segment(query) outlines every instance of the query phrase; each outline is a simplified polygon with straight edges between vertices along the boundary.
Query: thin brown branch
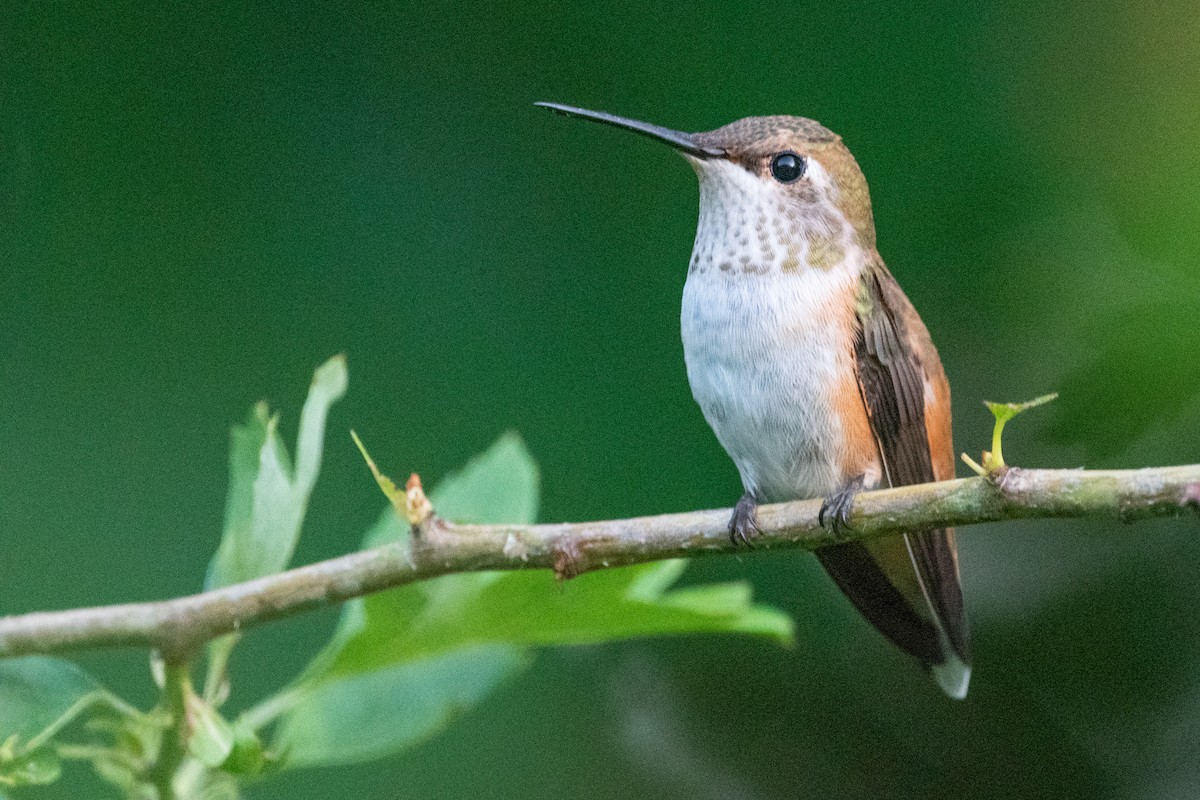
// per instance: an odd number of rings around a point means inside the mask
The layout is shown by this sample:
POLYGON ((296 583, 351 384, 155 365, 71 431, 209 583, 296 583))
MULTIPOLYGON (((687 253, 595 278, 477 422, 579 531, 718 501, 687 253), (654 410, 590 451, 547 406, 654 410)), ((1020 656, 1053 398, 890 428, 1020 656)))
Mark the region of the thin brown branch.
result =
MULTIPOLYGON (((191 653, 208 640, 261 623, 400 585, 451 573, 536 568, 553 569, 559 577, 568 578, 593 569, 737 550, 726 533, 729 510, 713 510, 610 521, 535 525, 456 525, 434 518, 422 525, 411 547, 394 543, 208 592, 164 601, 36 613, 0 618, 0 656, 128 645, 154 647, 170 657, 191 653)), ((1043 470, 1009 468, 989 479, 973 478, 860 494, 848 528, 837 534, 818 525, 819 500, 762 506, 759 510, 760 546, 811 549, 843 541, 860 540, 916 529, 1038 517, 1107 517, 1130 521, 1150 517, 1176 515, 1200 508, 1200 464, 1124 471, 1043 470)))

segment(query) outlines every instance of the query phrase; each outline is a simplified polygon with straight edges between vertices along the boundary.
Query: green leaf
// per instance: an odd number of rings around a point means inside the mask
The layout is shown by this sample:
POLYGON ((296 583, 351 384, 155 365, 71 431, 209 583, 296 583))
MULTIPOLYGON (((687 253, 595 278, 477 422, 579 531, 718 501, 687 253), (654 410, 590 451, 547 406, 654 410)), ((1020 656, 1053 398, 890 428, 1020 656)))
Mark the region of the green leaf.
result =
POLYGON ((284 720, 277 738, 284 751, 287 766, 308 766, 354 762, 379 757, 416 743, 438 732, 460 714, 482 700, 502 680, 523 668, 530 660, 522 649, 501 645, 461 649, 426 659, 401 663, 317 685, 306 693, 305 699, 284 720))
POLYGON ((540 499, 540 476, 536 463, 518 435, 512 431, 503 435, 486 451, 459 471, 446 476, 429 495, 436 511, 442 518, 461 523, 531 523, 535 521, 540 499))
POLYGON ((497 643, 525 645, 583 644, 650 635, 734 631, 772 636, 786 643, 791 640, 792 620, 780 612, 752 605, 748 584, 734 583, 691 588, 677 592, 639 592, 639 583, 648 579, 655 584, 662 575, 674 579, 684 562, 675 561, 591 572, 560 586, 548 571, 486 573, 486 580, 461 580, 479 576, 455 576, 403 587, 367 599, 363 628, 348 640, 328 668, 328 675, 351 674, 470 645, 497 643))
POLYGON ((270 761, 262 741, 252 728, 241 718, 232 723, 233 743, 231 753, 221 766, 223 770, 235 775, 257 775, 264 771, 270 761))
MULTIPOLYGON (((686 566, 681 560, 589 573, 561 586, 549 571, 461 574, 404 586, 348 604, 333 640, 292 689, 272 701, 285 713, 275 741, 291 765, 346 762, 393 752, 433 733, 461 710, 483 698, 494 685, 526 663, 529 646, 590 643, 625 637, 733 630, 791 641, 792 621, 781 612, 752 604, 749 584, 736 583, 668 590, 686 566)), ((481 456, 445 480, 430 494, 436 511, 459 523, 533 522, 539 496, 537 467, 518 437, 508 433, 481 456)), ((366 536, 365 547, 404 540, 409 530, 389 508, 366 536)))
POLYGON ((310 494, 318 475, 327 415, 331 405, 344 395, 348 379, 344 356, 336 356, 317 369, 300 417, 295 469, 277 433, 278 416, 270 413, 265 403, 257 404, 246 424, 235 428, 232 435, 229 490, 224 531, 220 545, 209 567, 205 588, 211 589, 276 573, 285 568, 294 551, 310 494))
MULTIPOLYGON (((330 676, 328 670, 347 642, 363 634, 366 619, 363 599, 346 603, 337 630, 326 649, 314 659, 294 688, 278 697, 289 710, 272 748, 287 754, 287 765, 319 763, 343 763, 397 750, 434 733, 461 711, 484 697, 493 686, 528 661, 524 650, 502 646, 472 648, 470 653, 449 653, 445 664, 441 658, 415 659, 381 665, 380 669, 330 676), (352 736, 338 744, 330 735, 321 749, 312 744, 319 731, 343 730, 355 709, 371 710, 385 695, 406 702, 418 687, 419 704, 411 712, 381 716, 381 725, 369 726, 374 735, 352 736), (458 669, 447 673, 446 664, 458 669)), ((539 474, 535 463, 517 434, 507 433, 476 459, 441 482, 431 495, 440 514, 461 522, 533 522, 538 504, 539 474)), ((409 526, 389 506, 363 538, 364 549, 408 538, 409 526)), ((460 581, 465 585, 483 585, 496 577, 489 573, 450 576, 449 581, 460 581)), ((385 631, 372 631, 365 635, 387 635, 385 631)))
POLYGON ((93 703, 103 700, 109 695, 98 683, 72 662, 47 656, 28 656, 0 661, 0 744, 15 738, 18 753, 28 752, 42 745, 93 703))
MULTIPOLYGON (((536 463, 516 432, 506 432, 491 447, 460 470, 445 477, 433 491, 431 496, 439 515, 457 522, 489 523, 494 522, 530 523, 535 521, 540 491, 540 476, 536 463), (503 495, 497 490, 502 485, 507 493, 503 495)), ((349 638, 361 630, 365 619, 364 600, 356 599, 344 605, 337 632, 330 643, 305 672, 301 682, 324 671, 349 638)), ((362 550, 390 543, 406 542, 410 534, 409 524, 391 507, 384 509, 377 521, 364 536, 362 550)), ((480 583, 488 582, 496 577, 492 572, 450 576, 447 580, 480 583)))
POLYGON ((188 742, 188 753, 210 769, 220 767, 230 757, 234 747, 234 732, 232 726, 208 703, 196 695, 189 695, 187 711, 191 732, 188 742))
POLYGON ((24 755, 9 758, 0 751, 0 784, 13 786, 42 785, 52 783, 61 776, 61 763, 52 749, 43 747, 24 755))
POLYGON ((983 469, 985 473, 1005 467, 1002 449, 1002 434, 1006 423, 1013 418, 1029 409, 1049 403, 1059 397, 1055 392, 1028 401, 1016 403, 1012 402, 1000 403, 984 400, 984 404, 991 412, 995 418, 992 447, 992 452, 984 454, 983 469))
MULTIPOLYGON (((311 492, 318 476, 327 416, 331 405, 344 395, 349 380, 344 356, 335 356, 316 370, 300 417, 295 468, 277 433, 278 415, 272 415, 264 402, 256 404, 246 424, 234 428, 231 436, 230 473, 224 532, 218 549, 209 566, 204 588, 212 589, 283 571, 294 553, 311 492)), ((210 700, 219 694, 227 660, 238 638, 234 634, 211 641, 207 651, 209 666, 204 695, 210 700)))
POLYGON ((218 773, 209 776, 208 781, 196 796, 196 800, 238 800, 241 796, 238 781, 230 776, 218 773))
POLYGON ((997 422, 1004 423, 1021 413, 1029 409, 1049 403, 1058 397, 1057 393, 1052 393, 1022 402, 1012 402, 1000 403, 992 401, 984 401, 985 406, 992 412, 997 422))
POLYGON ((91 706, 109 699, 109 694, 98 683, 72 662, 44 656, 29 656, 0 661, 0 785, 22 785, 50 783, 58 778, 60 766, 53 750, 45 746, 58 732, 91 706))

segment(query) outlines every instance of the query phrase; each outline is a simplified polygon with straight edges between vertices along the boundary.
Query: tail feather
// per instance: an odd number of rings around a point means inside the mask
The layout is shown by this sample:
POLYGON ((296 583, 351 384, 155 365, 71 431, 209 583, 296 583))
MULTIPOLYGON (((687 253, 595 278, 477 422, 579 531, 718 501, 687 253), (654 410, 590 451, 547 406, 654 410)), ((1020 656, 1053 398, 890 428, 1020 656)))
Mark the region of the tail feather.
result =
POLYGON ((945 661, 940 664, 930 665, 930 670, 935 680, 943 691, 952 699, 960 700, 965 699, 968 691, 971 672, 970 666, 959 658, 956 653, 952 651, 947 653, 945 661))
POLYGON ((957 575, 938 574, 930 580, 925 576, 930 559, 927 552, 930 542, 945 536, 944 531, 921 534, 922 539, 916 541, 903 536, 885 538, 864 543, 852 542, 819 549, 816 553, 823 566, 844 593, 867 620, 896 645, 925 664, 943 691, 952 698, 961 699, 966 695, 970 673, 965 617, 957 575))

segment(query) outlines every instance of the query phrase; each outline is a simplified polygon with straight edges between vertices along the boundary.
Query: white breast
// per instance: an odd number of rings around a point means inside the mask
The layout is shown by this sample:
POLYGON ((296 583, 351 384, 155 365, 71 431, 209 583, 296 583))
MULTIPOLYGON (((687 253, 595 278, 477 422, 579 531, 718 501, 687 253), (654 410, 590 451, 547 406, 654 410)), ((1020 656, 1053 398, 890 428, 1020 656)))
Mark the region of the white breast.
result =
POLYGON ((841 313, 855 276, 848 267, 825 272, 749 274, 707 270, 690 272, 684 289, 681 323, 688 378, 695 398, 716 435, 739 469, 745 488, 767 502, 831 494, 844 479, 838 462, 844 448, 842 423, 837 414, 832 388, 843 384, 853 367, 844 327, 829 324, 836 313, 841 313))

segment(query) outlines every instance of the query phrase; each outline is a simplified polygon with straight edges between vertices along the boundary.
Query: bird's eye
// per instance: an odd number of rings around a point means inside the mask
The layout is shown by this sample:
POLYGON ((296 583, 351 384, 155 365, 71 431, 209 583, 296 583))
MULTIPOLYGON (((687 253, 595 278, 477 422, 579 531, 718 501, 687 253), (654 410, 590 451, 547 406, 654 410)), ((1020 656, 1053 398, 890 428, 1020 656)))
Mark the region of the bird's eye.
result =
POLYGON ((803 176, 806 170, 806 158, 790 151, 777 154, 772 159, 770 165, 771 174, 774 178, 782 183, 791 183, 803 176))

